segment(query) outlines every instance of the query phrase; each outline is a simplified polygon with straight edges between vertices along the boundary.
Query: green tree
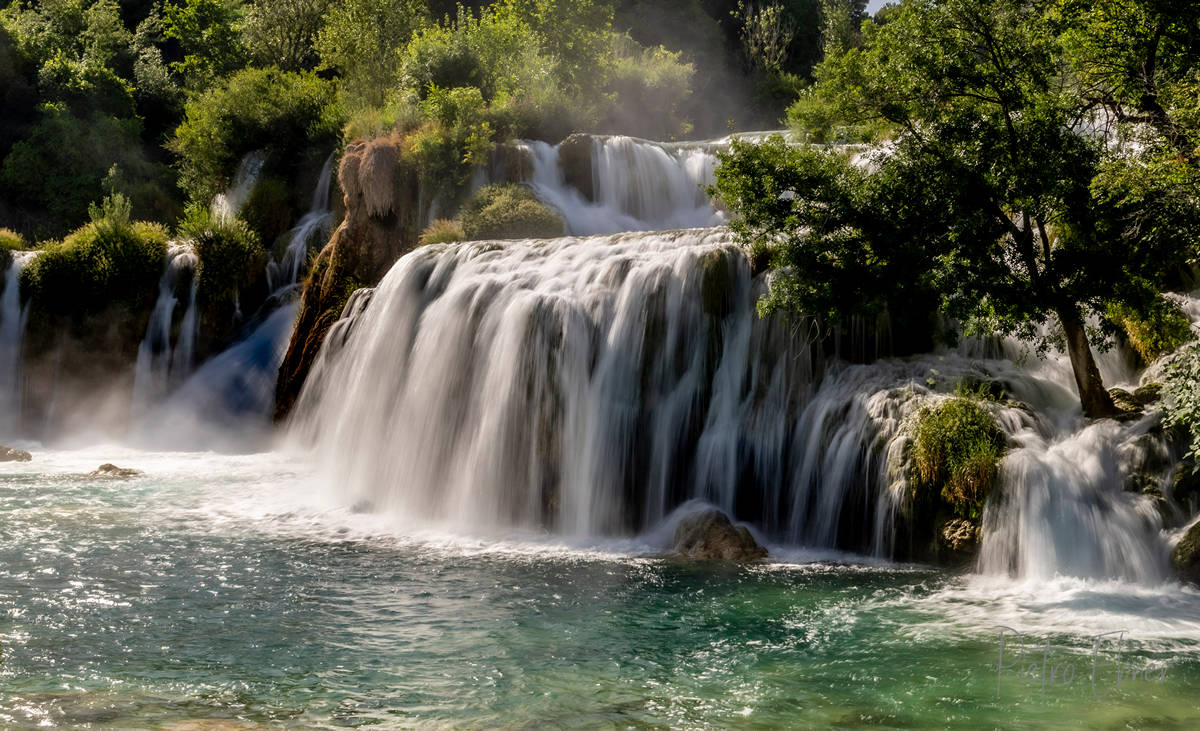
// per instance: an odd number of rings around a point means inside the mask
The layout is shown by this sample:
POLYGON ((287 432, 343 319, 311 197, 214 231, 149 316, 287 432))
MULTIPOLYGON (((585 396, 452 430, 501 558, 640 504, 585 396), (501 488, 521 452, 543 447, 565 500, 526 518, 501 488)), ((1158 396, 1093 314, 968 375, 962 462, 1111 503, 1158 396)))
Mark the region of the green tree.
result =
POLYGON ((1057 0, 1052 20, 1065 26, 1064 40, 1081 96, 1091 104, 1105 108, 1114 120, 1145 123, 1153 128, 1175 153, 1194 166, 1200 163, 1200 76, 1196 70, 1200 57, 1200 4, 1183 0, 1057 0))
POLYGON ((184 59, 171 64, 173 70, 183 76, 188 87, 192 89, 204 89, 243 66, 245 61, 245 49, 242 44, 240 31, 243 12, 242 0, 183 0, 179 3, 169 2, 164 4, 164 35, 179 42, 184 59))
POLYGON ((325 17, 324 26, 317 35, 316 46, 322 68, 336 71, 341 78, 341 85, 355 103, 381 106, 389 89, 394 85, 401 60, 399 52, 407 45, 415 30, 427 24, 429 12, 426 0, 346 0, 332 5, 325 17))
POLYGON ((314 42, 324 23, 324 17, 331 4, 328 0, 256 0, 247 7, 243 27, 243 41, 253 62, 263 66, 275 66, 288 71, 298 71, 311 69, 318 63, 314 42))
MULTIPOLYGON (((1171 270, 1195 255, 1195 236, 1173 236, 1179 225, 1163 218, 1182 213, 1194 221, 1195 195, 1177 194, 1128 160, 1128 150, 1090 131, 1089 102, 1072 88, 1060 35, 1039 8, 1019 0, 907 0, 883 28, 865 24, 863 46, 823 62, 813 99, 828 119, 850 124, 885 121, 899 129, 889 151, 876 156, 877 176, 890 185, 871 189, 903 220, 922 219, 894 230, 909 243, 882 240, 872 231, 872 215, 842 201, 854 192, 787 185, 775 190, 778 206, 759 214, 733 184, 718 177, 718 188, 736 212, 750 215, 757 227, 745 230, 746 239, 761 246, 783 232, 783 262, 811 249, 807 217, 841 216, 853 224, 832 230, 835 237, 861 231, 860 251, 833 252, 835 272, 852 264, 872 270, 876 250, 885 263, 900 253, 915 254, 942 300, 943 311, 963 322, 967 333, 1011 334, 1045 344, 1058 339, 1068 353, 1084 412, 1093 417, 1116 411, 1096 366, 1091 346, 1100 337, 1084 327, 1089 314, 1102 318, 1113 301, 1139 308, 1155 301, 1171 270)), ((794 267, 778 272, 782 289, 819 286, 825 271, 794 267)), ((786 183, 786 170, 770 168, 769 175, 786 183)), ((833 286, 850 285, 843 277, 833 279, 833 286)))

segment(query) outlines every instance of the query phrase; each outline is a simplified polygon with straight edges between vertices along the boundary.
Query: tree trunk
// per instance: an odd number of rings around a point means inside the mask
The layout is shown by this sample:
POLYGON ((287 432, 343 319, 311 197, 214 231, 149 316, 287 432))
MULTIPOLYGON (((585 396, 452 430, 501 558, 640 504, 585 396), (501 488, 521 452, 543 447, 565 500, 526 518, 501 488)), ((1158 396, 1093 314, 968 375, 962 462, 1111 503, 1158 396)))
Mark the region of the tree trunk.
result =
POLYGON ((1084 413, 1088 418, 1101 418, 1116 415, 1118 411, 1100 376, 1082 321, 1077 312, 1064 309, 1059 311, 1059 317, 1065 332, 1068 353, 1084 413))

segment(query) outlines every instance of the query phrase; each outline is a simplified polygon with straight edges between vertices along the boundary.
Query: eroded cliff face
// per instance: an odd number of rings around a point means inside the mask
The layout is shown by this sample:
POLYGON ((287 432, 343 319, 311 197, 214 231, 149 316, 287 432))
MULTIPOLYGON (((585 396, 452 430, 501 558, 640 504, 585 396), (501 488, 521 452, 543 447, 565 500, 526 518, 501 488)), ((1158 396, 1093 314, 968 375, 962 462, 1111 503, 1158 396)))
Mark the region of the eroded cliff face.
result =
POLYGON ((318 354, 330 327, 336 322, 354 290, 375 285, 397 259, 416 245, 424 206, 416 170, 405 161, 406 140, 397 135, 352 143, 344 153, 338 169, 338 180, 344 196, 345 217, 316 259, 305 283, 298 322, 278 376, 275 417, 282 420, 289 413, 318 354))

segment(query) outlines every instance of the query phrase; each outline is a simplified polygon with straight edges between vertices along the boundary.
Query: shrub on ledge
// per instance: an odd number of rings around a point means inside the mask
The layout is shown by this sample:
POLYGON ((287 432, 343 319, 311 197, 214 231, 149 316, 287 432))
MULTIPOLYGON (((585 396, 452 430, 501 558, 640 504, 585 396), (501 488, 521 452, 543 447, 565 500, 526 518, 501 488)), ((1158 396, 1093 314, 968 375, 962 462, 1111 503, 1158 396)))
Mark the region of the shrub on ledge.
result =
POLYGON ((483 187, 463 206, 460 216, 463 232, 468 240, 541 238, 558 237, 564 235, 564 225, 560 216, 541 202, 525 187, 515 184, 497 184, 483 187))
POLYGON ((923 408, 918 413, 914 428, 911 454, 914 471, 914 485, 917 491, 937 491, 943 502, 962 518, 980 518, 998 471, 998 464, 1006 445, 1006 438, 989 412, 971 399, 958 396, 946 400, 936 406, 923 408))

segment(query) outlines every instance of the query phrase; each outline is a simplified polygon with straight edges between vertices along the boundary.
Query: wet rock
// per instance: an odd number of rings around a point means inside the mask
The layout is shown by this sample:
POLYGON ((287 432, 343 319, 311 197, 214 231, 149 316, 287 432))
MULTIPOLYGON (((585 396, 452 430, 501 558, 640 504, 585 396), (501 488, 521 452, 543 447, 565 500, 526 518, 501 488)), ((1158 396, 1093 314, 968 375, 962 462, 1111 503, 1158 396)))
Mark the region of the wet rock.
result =
POLYGON ((122 468, 110 463, 105 463, 89 474, 89 477, 120 478, 127 478, 142 475, 142 471, 129 468, 122 468))
POLYGON ((746 527, 734 525, 726 514, 716 509, 707 509, 685 516, 676 527, 673 541, 675 550, 682 556, 693 559, 747 562, 761 560, 767 556, 767 551, 757 543, 746 527))
POLYGON ((595 193, 593 181, 592 136, 583 134, 573 134, 565 139, 559 146, 559 160, 564 179, 566 183, 578 189, 587 200, 595 201, 595 193))
POLYGON ((1172 553, 1171 562, 1181 579, 1196 584, 1200 584, 1200 522, 1190 528, 1179 541, 1172 553))
POLYGON ((1162 388, 1162 384, 1158 383, 1148 383, 1134 390, 1132 394, 1132 399, 1142 406, 1148 406, 1159 401, 1162 388))
POLYGON ((0 462, 28 462, 32 460, 32 455, 26 451, 0 445, 0 462))
POLYGON ((974 522, 964 519, 950 519, 943 524, 939 533, 939 541, 941 546, 954 553, 972 552, 978 544, 979 532, 978 526, 974 522))
POLYGON ((1175 469, 1172 479, 1170 491, 1172 499, 1182 506, 1189 506, 1194 502, 1200 502, 1200 470, 1196 469, 1195 461, 1189 458, 1180 463, 1175 469))
POLYGON ((1109 393, 1118 412, 1113 418, 1119 421, 1130 421, 1138 418, 1143 414, 1144 406, 1135 396, 1125 389, 1117 388, 1111 388, 1109 393))

